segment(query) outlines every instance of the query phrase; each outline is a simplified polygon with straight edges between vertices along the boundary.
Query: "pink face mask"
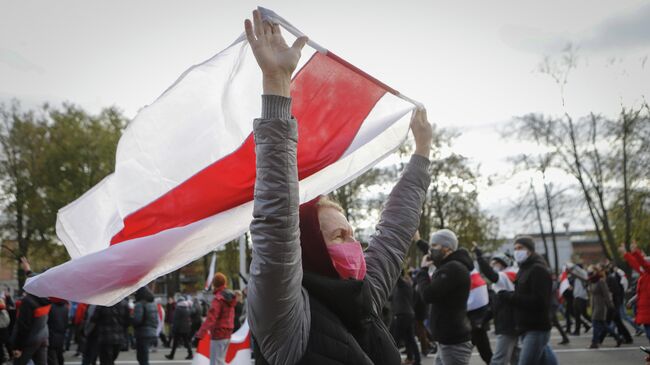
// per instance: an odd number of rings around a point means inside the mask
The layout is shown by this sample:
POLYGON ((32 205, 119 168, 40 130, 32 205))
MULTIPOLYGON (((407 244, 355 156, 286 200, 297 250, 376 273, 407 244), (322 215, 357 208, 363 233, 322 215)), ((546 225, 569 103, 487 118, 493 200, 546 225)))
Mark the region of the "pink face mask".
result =
POLYGON ((351 278, 357 280, 363 280, 366 273, 366 264, 363 252, 359 242, 354 241, 352 242, 337 244, 333 244, 326 246, 334 267, 342 279, 347 279, 351 278))

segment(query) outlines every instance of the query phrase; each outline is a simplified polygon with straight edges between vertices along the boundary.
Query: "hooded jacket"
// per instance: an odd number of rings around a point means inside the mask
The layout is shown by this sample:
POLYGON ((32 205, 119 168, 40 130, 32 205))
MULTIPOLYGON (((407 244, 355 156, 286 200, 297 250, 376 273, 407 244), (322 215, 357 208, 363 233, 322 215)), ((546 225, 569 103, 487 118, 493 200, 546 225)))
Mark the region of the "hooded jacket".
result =
POLYGON ((516 279, 514 292, 509 292, 503 291, 499 292, 499 299, 504 300, 511 304, 514 308, 515 322, 516 329, 518 334, 530 331, 548 331, 552 328, 549 314, 551 302, 552 290, 552 278, 547 265, 543 258, 539 255, 533 252, 520 266, 516 279))
POLYGON ((64 300, 53 299, 52 304, 48 318, 49 344, 50 348, 62 349, 64 346, 66 329, 67 329, 69 312, 68 307, 68 302, 64 300))
POLYGON ((209 330, 212 340, 230 339, 234 326, 234 312, 236 301, 236 297, 234 292, 225 288, 225 286, 221 286, 215 289, 213 299, 205 321, 197 332, 196 337, 201 339, 209 330))
POLYGON ((434 339, 444 345, 451 345, 469 341, 471 337, 471 327, 467 315, 467 302, 471 285, 470 272, 474 267, 472 259, 468 251, 462 248, 443 258, 430 279, 427 270, 421 270, 416 277, 419 292, 425 302, 432 304, 430 319, 430 324, 434 339))
POLYGON ((150 290, 145 286, 136 291, 135 298, 135 305, 132 323, 135 330, 135 334, 136 338, 157 338, 158 316, 158 312, 156 304, 154 302, 154 297, 150 290))
POLYGON ((49 339, 48 322, 49 313, 51 308, 50 301, 46 298, 37 297, 31 294, 25 294, 17 311, 16 323, 13 328, 12 341, 14 350, 23 350, 25 347, 38 346, 44 343, 47 344, 49 339))
POLYGON ((255 363, 279 365, 310 364, 399 364, 399 354, 379 316, 400 273, 402 263, 418 225, 422 205, 430 178, 427 172, 429 160, 420 156, 413 156, 399 181, 386 201, 379 224, 364 253, 367 269, 364 280, 342 280, 337 278, 325 246, 315 240, 304 241, 300 235, 304 229, 320 232, 314 220, 302 222, 303 212, 299 205, 297 154, 298 124, 291 116, 291 98, 263 95, 262 118, 254 121, 254 134, 256 146, 256 175, 253 216, 251 227, 253 249, 247 306, 249 323, 260 353, 255 363), (303 222, 314 226, 310 229, 303 222))

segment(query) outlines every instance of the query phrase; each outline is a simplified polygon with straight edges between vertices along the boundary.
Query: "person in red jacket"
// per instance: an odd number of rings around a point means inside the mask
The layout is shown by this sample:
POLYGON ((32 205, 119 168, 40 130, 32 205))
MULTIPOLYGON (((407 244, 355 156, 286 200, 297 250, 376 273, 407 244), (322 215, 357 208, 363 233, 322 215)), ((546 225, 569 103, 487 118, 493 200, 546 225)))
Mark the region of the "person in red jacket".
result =
POLYGON ((209 332, 211 337, 210 348, 210 365, 225 365, 225 358, 226 352, 234 326, 234 318, 236 299, 235 293, 233 291, 226 289, 227 277, 223 274, 219 272, 213 277, 214 298, 212 302, 205 321, 195 335, 199 340, 209 332))
POLYGON ((623 256, 631 268, 640 274, 637 284, 637 294, 635 322, 640 325, 643 325, 647 337, 650 341, 650 263, 646 261, 644 253, 640 250, 635 241, 630 245, 631 251, 627 252, 623 243, 619 248, 619 251, 623 256))

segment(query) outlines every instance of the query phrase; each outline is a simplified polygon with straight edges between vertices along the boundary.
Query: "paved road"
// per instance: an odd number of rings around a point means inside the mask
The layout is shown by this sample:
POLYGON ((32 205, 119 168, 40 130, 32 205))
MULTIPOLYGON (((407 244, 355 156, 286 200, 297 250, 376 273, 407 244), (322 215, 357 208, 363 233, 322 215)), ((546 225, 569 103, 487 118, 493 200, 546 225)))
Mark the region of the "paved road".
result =
MULTIPOLYGON (((560 364, 574 365, 638 365, 643 364, 644 355, 639 350, 640 345, 648 346, 648 340, 644 337, 634 337, 635 344, 631 345, 624 345, 619 348, 615 348, 613 339, 609 338, 605 340, 605 345, 598 350, 591 350, 587 349, 591 339, 590 334, 577 337, 571 337, 571 343, 568 345, 556 345, 560 340, 559 334, 554 332, 551 340, 552 346, 556 353, 560 364)), ((177 359, 173 361, 166 360, 163 355, 168 353, 168 349, 161 348, 156 352, 150 354, 150 364, 157 364, 180 365, 187 365, 192 362, 188 360, 182 360, 186 354, 183 348, 177 351, 177 359)), ((129 365, 137 364, 134 350, 127 352, 122 352, 117 360, 117 364, 129 365)), ((66 359, 66 365, 81 365, 80 358, 76 358, 72 357, 72 353, 68 352, 65 357, 66 359)), ((470 365, 478 365, 483 364, 477 352, 474 351, 470 365)), ((434 357, 431 356, 422 360, 422 365, 434 365, 434 357)), ((491 344, 494 346, 494 339, 491 344)))

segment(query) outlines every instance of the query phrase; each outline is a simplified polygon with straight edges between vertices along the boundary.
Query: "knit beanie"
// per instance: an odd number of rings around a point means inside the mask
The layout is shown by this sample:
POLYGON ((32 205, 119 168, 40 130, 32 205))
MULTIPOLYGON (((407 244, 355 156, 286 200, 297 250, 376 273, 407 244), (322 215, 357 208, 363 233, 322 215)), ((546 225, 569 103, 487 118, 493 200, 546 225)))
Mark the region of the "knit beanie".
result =
POLYGON ((432 234, 430 241, 431 244, 438 244, 444 247, 449 247, 452 251, 456 251, 458 247, 458 240, 456 234, 452 231, 448 229, 442 229, 432 234))
POLYGON ((531 252, 535 252, 535 243, 533 238, 529 236, 521 236, 516 238, 514 243, 516 244, 518 243, 524 246, 531 252))

